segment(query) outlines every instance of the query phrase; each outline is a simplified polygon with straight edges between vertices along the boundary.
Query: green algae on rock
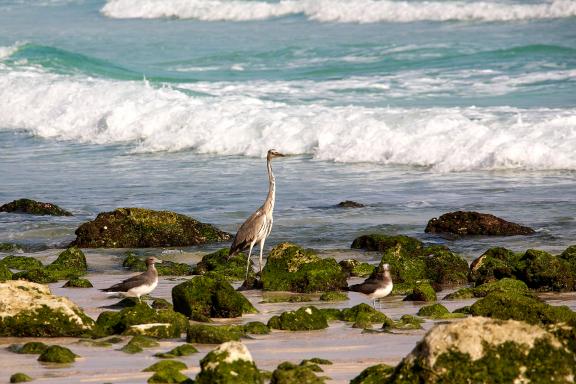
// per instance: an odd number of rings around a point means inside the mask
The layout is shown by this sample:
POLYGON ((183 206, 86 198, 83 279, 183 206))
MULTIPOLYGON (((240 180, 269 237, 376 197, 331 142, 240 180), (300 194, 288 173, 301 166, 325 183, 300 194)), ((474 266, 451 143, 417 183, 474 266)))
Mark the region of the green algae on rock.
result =
POLYGON ((458 318, 462 318, 466 315, 459 313, 451 313, 447 308, 440 304, 436 303, 431 305, 421 307, 417 314, 419 316, 428 317, 432 319, 443 319, 458 318))
POLYGON ((391 325, 385 321, 382 327, 384 329, 399 329, 403 330, 422 329, 422 324, 425 321, 416 316, 406 314, 402 315, 400 319, 392 322, 394 323, 391 325))
POLYGON ((386 364, 378 364, 367 368, 363 370, 360 374, 350 381, 350 384, 381 384, 385 383, 391 375, 395 368, 386 364))
POLYGON ((38 358, 38 361, 44 362, 55 363, 73 363, 78 356, 69 349, 68 348, 56 345, 52 345, 47 348, 44 352, 42 352, 38 358))
POLYGON ((194 384, 195 382, 183 374, 179 371, 175 370, 162 370, 154 373, 154 375, 150 377, 147 381, 147 383, 152 384, 158 384, 185 383, 194 384))
POLYGON ((340 319, 349 322, 353 322, 353 328, 363 328, 361 329, 371 328, 373 323, 382 323, 392 325, 393 321, 381 312, 364 303, 362 303, 353 307, 342 309, 340 319))
POLYGON ((164 360, 155 363, 152 365, 142 370, 144 372, 155 372, 165 370, 184 370, 188 368, 186 364, 180 361, 174 360, 164 360))
MULTIPOLYGON (((228 259, 229 248, 223 248, 215 252, 203 256, 201 261, 197 263, 197 264, 193 270, 193 274, 204 275, 209 272, 219 275, 229 280, 241 280, 245 279, 246 269, 246 256, 244 253, 240 253, 228 259)), ((249 279, 254 279, 256 276, 252 268, 249 268, 249 279)), ((252 267, 254 264, 252 260, 250 260, 250 266, 252 267)))
POLYGON ((262 384, 263 380, 259 370, 256 366, 248 349, 241 342, 231 341, 222 344, 205 356, 200 362, 201 372, 197 375, 195 380, 196 384, 262 384))
POLYGON ((144 348, 150 348, 159 346, 159 343, 155 340, 151 338, 139 335, 131 338, 129 342, 120 349, 121 351, 129 354, 133 354, 142 352, 144 348))
POLYGON ((507 221, 493 215, 471 211, 458 211, 444 214, 438 218, 434 218, 429 221, 425 229, 425 233, 445 233, 460 236, 474 235, 495 236, 529 235, 536 232, 531 228, 507 221))
POLYGON ((253 321, 247 323, 243 325, 244 331, 248 334, 256 334, 260 335, 269 334, 270 332, 270 328, 265 324, 261 322, 257 321, 253 321))
POLYGON ((295 244, 289 243, 281 243, 272 249, 269 254, 261 278, 264 290, 273 291, 288 291, 304 293, 321 292, 343 290, 347 288, 346 274, 342 270, 341 266, 332 258, 323 259, 318 256, 311 250, 306 250, 295 244))
POLYGON ((504 321, 478 317, 472 317, 457 322, 438 325, 428 332, 409 355, 405 357, 395 369, 389 378, 379 383, 386 384, 424 383, 431 384, 453 384, 470 382, 479 383, 511 383, 518 382, 567 384, 572 382, 576 374, 575 356, 566 349, 554 335, 538 326, 512 320, 504 321))
POLYGON ((92 288, 93 286, 91 282, 89 280, 81 278, 73 278, 65 283, 62 288, 92 288))
POLYGON ((83 313, 80 308, 66 297, 53 296, 47 286, 20 280, 0 283, 0 295, 3 299, 0 311, 0 336, 27 337, 66 337, 81 336, 91 333, 95 322, 83 313))
POLYGON ((77 239, 72 243, 80 247, 93 248, 103 247, 108 248, 136 248, 182 246, 190 246, 213 242, 229 240, 231 235, 216 228, 209 224, 202 223, 187 216, 168 211, 157 211, 140 208, 119 208, 114 211, 99 213, 95 220, 82 224, 76 231, 77 239))
POLYGON ((157 353, 153 356, 160 358, 165 358, 169 359, 177 357, 187 356, 198 352, 198 350, 191 344, 186 343, 176 347, 171 350, 167 352, 161 353, 157 353))
POLYGON ((173 310, 173 306, 168 300, 161 298, 155 298, 152 303, 151 306, 152 308, 157 309, 166 309, 173 310))
POLYGON ((362 249, 369 251, 376 251, 385 252, 393 248, 396 252, 411 253, 415 253, 423 247, 422 242, 414 238, 403 235, 396 235, 392 236, 380 234, 371 234, 369 235, 364 235, 357 238, 352 243, 351 248, 362 249))
POLYGON ((63 216, 72 216, 71 213, 61 208, 54 204, 50 203, 41 202, 29 199, 18 199, 6 204, 0 206, 0 212, 18 213, 23 214, 40 215, 63 216))
POLYGON ((16 383, 29 382, 34 380, 31 377, 24 373, 19 372, 12 375, 11 375, 10 379, 10 383, 16 383))
POLYGON ((0 252, 3 252, 7 253, 12 252, 19 253, 23 252, 22 246, 19 245, 14 243, 6 242, 0 242, 0 252))
POLYGON ((294 331, 315 330, 324 329, 328 327, 328 323, 324 313, 313 306, 309 306, 305 307, 302 307, 294 311, 283 312, 280 316, 274 316, 270 318, 267 325, 269 328, 294 331))
POLYGON ((347 259, 339 262, 339 264, 344 272, 349 276, 356 277, 367 277, 371 275, 374 271, 376 267, 373 265, 353 259, 347 259))
POLYGON ((255 313, 258 311, 253 306, 242 294, 238 292, 224 279, 218 276, 198 276, 176 286, 172 289, 172 301, 174 306, 174 310, 183 314, 193 320, 202 321, 210 321, 210 318, 230 318, 239 317, 246 313, 255 313))
POLYGON ((570 291, 576 289, 576 276, 572 271, 569 263, 562 258, 554 256, 544 251, 539 250, 529 249, 522 256, 518 262, 518 268, 517 277, 525 282, 531 288, 543 291, 570 291))
POLYGON ((0 282, 1 282, 13 279, 13 274, 8 267, 4 264, 0 262, 0 282))
POLYGON ((246 334, 245 328, 240 325, 221 325, 191 324, 188 329, 186 340, 189 343, 212 344, 218 344, 230 341, 237 341, 246 334))
POLYGON ((43 264, 37 259, 33 257, 22 256, 18 255, 9 255, 0 260, 0 264, 3 264, 9 268, 14 269, 21 270, 29 270, 42 268, 43 264))
POLYGON ((328 301, 332 302, 337 301, 345 301, 349 299, 348 294, 345 292, 332 291, 328 292, 324 292, 320 297, 320 301, 328 301))
POLYGON ((317 376, 315 372, 322 372, 323 370, 315 363, 308 360, 304 360, 298 365, 288 362, 281 363, 272 373, 270 384, 291 384, 295 383, 304 384, 324 384, 327 378, 317 376))
POLYGON ((157 339, 172 338, 176 338, 181 336, 182 330, 176 324, 166 323, 153 323, 149 324, 145 324, 131 325, 121 334, 125 335, 134 336, 139 335, 156 338, 157 339))
POLYGON ((28 342, 22 345, 15 344, 11 345, 8 349, 13 352, 21 354, 40 354, 45 351, 49 346, 41 342, 28 342))
POLYGON ((493 247, 484 252, 483 254, 472 262, 470 266, 469 281, 477 285, 478 285, 508 277, 514 277, 517 264, 521 255, 516 254, 511 250, 501 247, 493 247))
POLYGON ((74 278, 87 274, 87 264, 85 255, 78 247, 70 247, 69 248, 60 253, 57 259, 49 265, 43 267, 31 269, 16 273, 11 277, 15 280, 26 280, 37 283, 44 284, 56 282, 59 280, 74 278))
POLYGON ((430 284, 426 282, 422 282, 417 284, 412 290, 412 292, 403 299, 406 301, 421 301, 428 302, 437 300, 436 293, 434 289, 430 284))
POLYGON ((510 278, 503 278, 503 279, 483 284, 475 288, 463 288, 444 297, 445 300, 456 299, 467 299, 484 297, 493 292, 516 293, 523 295, 531 295, 528 286, 522 281, 510 278))

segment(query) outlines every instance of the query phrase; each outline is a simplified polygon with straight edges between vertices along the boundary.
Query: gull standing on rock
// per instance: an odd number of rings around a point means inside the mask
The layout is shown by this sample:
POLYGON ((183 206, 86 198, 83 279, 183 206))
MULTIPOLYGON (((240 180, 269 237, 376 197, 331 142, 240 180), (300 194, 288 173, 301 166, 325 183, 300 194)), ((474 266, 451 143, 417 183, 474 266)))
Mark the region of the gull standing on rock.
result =
POLYGON ((101 289, 101 291, 112 293, 120 293, 128 297, 137 297, 140 302, 140 296, 145 295, 153 291, 156 287, 158 283, 158 273, 155 267, 155 263, 162 263, 162 261, 154 257, 149 257, 145 260, 147 267, 147 271, 141 274, 132 277, 105 289, 101 289))
POLYGON ((362 293, 366 295, 373 300, 373 307, 375 308, 376 300, 384 297, 390 294, 393 288, 393 284, 389 268, 389 264, 383 264, 378 267, 377 271, 362 283, 353 285, 349 287, 349 291, 354 291, 362 293))
POLYGON ((273 212, 275 201, 275 178, 272 171, 271 162, 273 158, 286 156, 272 149, 267 152, 267 164, 269 183, 269 191, 266 199, 263 205, 250 216, 240 227, 233 241, 229 251, 228 259, 248 248, 249 250, 247 259, 246 278, 247 281, 250 262, 251 252, 256 243, 259 243, 260 252, 259 261, 260 272, 262 272, 263 252, 264 244, 272 229, 273 221, 273 212))

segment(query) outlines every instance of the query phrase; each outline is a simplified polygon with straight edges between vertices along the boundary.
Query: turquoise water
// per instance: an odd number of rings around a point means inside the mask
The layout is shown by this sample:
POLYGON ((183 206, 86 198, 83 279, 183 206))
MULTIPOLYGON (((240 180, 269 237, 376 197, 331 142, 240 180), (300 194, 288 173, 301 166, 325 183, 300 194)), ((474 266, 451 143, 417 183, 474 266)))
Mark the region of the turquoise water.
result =
POLYGON ((123 206, 142 206, 186 213, 232 232, 264 199, 267 186, 263 156, 270 147, 293 156, 275 163, 279 191, 272 243, 287 239, 318 248, 346 248, 356 235, 374 230, 415 235, 437 243, 444 239, 422 237, 426 220, 457 208, 484 211, 535 227, 539 233, 531 238, 482 239, 448 242, 471 258, 491 244, 559 250, 574 242, 576 207, 576 2, 565 0, 520 2, 321 0, 268 1, 42 0, 0 0, 0 203, 24 196, 57 203, 77 214, 74 218, 56 219, 0 214, 0 241, 16 241, 42 246, 61 246, 73 238, 76 226, 101 211, 123 206), (330 207, 347 198, 369 204, 361 210, 339 210, 330 207))

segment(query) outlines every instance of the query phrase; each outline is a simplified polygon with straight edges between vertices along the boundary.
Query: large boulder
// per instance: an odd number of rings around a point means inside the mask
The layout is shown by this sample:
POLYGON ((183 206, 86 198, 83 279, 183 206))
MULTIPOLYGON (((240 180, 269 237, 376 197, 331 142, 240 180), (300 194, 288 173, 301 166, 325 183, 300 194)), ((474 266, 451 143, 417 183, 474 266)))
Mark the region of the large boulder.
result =
POLYGON ((247 348, 242 343, 235 341, 231 341, 222 344, 218 347, 206 355, 200 362, 200 366, 201 370, 195 378, 195 383, 200 384, 259 384, 263 383, 263 379, 247 348))
POLYGON ((569 351, 555 335, 538 326, 512 320, 504 321, 478 317, 473 317, 453 323, 438 325, 428 332, 409 355, 405 357, 395 369, 391 376, 379 382, 384 384, 425 383, 429 384, 444 383, 529 383, 572 383, 576 373, 576 364, 575 355, 569 351))
POLYGON ((306 293, 324 291, 345 290, 347 286, 346 274, 338 263, 332 258, 323 259, 316 255, 313 251, 304 249, 292 243, 281 243, 271 250, 268 256, 267 261, 262 273, 261 279, 264 290, 273 291, 289 291, 306 293))
POLYGON ((518 266, 517 277, 525 282, 531 288, 541 291, 570 291, 576 289, 576 277, 568 261, 564 259, 540 250, 528 249, 518 262, 518 266))
POLYGON ((75 232, 78 238, 72 243, 80 247, 95 248, 101 247, 110 248, 136 248, 182 246, 192 246, 212 242, 229 240, 231 235, 216 228, 209 224, 202 223, 187 216, 168 211, 157 211, 140 208, 119 208, 114 211, 101 213, 93 221, 82 224, 75 232))
POLYGON ((251 303, 240 293, 236 291, 224 278, 217 276, 198 276, 176 286, 172 290, 172 301, 174 306, 174 310, 183 314, 193 320, 202 321, 210 321, 210 318, 230 318, 239 317, 246 313, 256 313, 257 311, 251 303))
POLYGON ((84 314, 80 308, 66 297, 53 296, 48 287, 40 284, 19 280, 0 283, 0 336, 25 337, 55 337, 80 336, 90 334, 94 326, 94 321, 84 314))
POLYGON ((35 268, 16 273, 13 275, 13 279, 21 279, 43 284, 55 282, 64 279, 76 278, 87 273, 87 262, 84 254, 77 246, 73 246, 60 253, 56 260, 49 265, 39 268, 35 268))
POLYGON ((436 233, 443 234, 445 233, 459 236, 474 235, 504 236, 519 235, 528 235, 536 232, 531 228, 510 222, 490 214, 468 211, 458 211, 444 214, 438 218, 434 218, 429 221, 425 229, 425 233, 436 233))
MULTIPOLYGON (((194 274, 203 275, 208 273, 217 274, 229 280, 241 280, 245 279, 247 263, 247 255, 243 253, 240 253, 228 259, 229 248, 223 248, 215 252, 203 256, 201 261, 196 265, 193 271, 194 274)), ((249 276, 248 277, 253 280, 256 277, 252 267, 254 261, 250 260, 249 276)))
POLYGON ((24 214, 41 215, 64 216, 72 216, 71 213, 61 208, 56 205, 51 203, 39 202, 34 200, 28 199, 19 199, 6 204, 0 206, 0 212, 4 212, 24 214))
POLYGON ((504 278, 515 276, 517 265, 521 255, 517 254, 510 250, 502 247, 493 247, 484 252, 483 254, 472 262, 470 266, 469 281, 475 285, 479 285, 504 278))

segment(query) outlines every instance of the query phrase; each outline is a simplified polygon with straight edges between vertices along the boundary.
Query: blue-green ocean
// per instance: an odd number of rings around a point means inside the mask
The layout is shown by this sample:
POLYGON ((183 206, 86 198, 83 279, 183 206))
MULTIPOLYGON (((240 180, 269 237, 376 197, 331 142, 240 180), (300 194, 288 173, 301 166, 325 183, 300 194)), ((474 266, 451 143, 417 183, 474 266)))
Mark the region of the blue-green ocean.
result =
POLYGON ((292 156, 274 162, 278 190, 274 226, 268 246, 287 240, 319 249, 347 248, 355 236, 373 231, 413 235, 430 242, 445 243, 471 260, 491 245, 503 245, 518 251, 533 247, 559 251, 576 241, 576 1, 353 0, 0 0, 0 204, 24 197, 53 202, 75 213, 72 218, 52 218, 0 213, 0 239, 35 246, 61 247, 73 239, 76 226, 103 211, 132 206, 178 211, 231 232, 264 200, 268 188, 264 155, 270 147, 292 156), (427 220, 453 210, 476 210, 534 227, 538 234, 528 237, 447 240, 423 235, 427 220), (336 209, 333 205, 348 198, 368 205, 360 209, 336 209))

